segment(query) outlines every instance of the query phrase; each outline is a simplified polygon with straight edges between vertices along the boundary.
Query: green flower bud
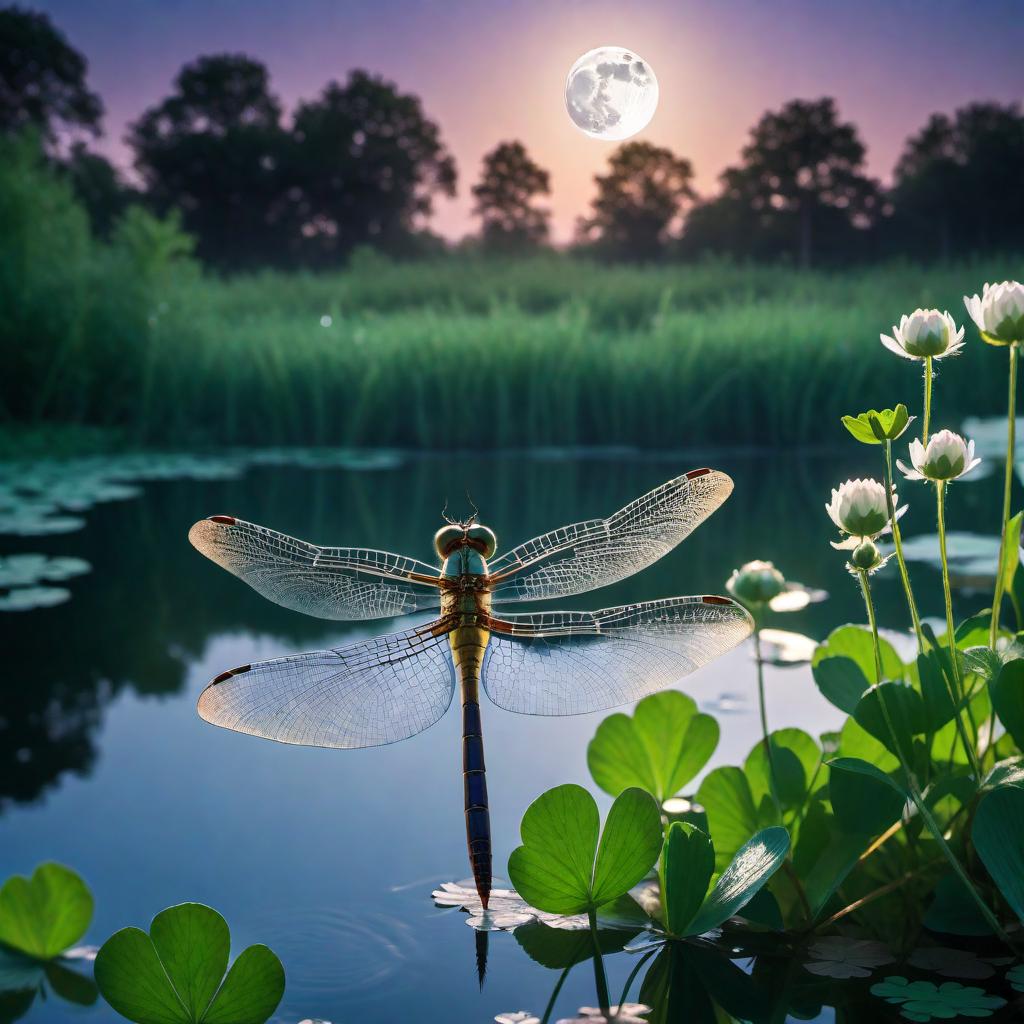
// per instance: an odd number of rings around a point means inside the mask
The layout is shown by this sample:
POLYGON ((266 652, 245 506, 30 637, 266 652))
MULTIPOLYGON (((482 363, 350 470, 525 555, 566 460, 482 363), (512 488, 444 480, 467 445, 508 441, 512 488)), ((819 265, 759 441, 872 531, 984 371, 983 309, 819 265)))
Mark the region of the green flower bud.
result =
POLYGON ((882 558, 876 545, 870 540, 865 540, 853 550, 851 557, 851 563, 856 569, 864 571, 871 571, 878 567, 882 564, 882 558))
POLYGON ((746 605, 756 605, 765 604, 782 592, 785 588, 785 579, 771 562, 756 560, 746 564, 732 574, 726 585, 727 590, 739 601, 746 605))

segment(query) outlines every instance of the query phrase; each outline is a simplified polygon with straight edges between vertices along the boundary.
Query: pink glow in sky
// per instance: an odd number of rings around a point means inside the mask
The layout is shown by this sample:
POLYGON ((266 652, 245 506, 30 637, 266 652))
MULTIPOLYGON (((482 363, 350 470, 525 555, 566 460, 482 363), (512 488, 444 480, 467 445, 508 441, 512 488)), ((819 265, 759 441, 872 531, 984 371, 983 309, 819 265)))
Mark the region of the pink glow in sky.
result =
POLYGON ((566 72, 580 53, 605 43, 628 47, 653 65, 661 88, 659 110, 639 138, 667 146, 694 162, 700 192, 712 193, 721 169, 736 159, 752 125, 763 112, 796 97, 835 96, 842 116, 859 124, 873 174, 887 181, 906 136, 919 129, 929 115, 979 99, 1020 100, 1024 91, 1024 13, 1014 0, 832 0, 721 0, 717 3, 676 0, 513 0, 500 4, 455 0, 347 0, 217 0, 51 0, 28 5, 46 11, 90 62, 90 82, 107 103, 106 136, 98 147, 126 167, 131 158, 121 141, 125 125, 167 94, 179 66, 202 53, 244 52, 268 64, 274 89, 288 109, 356 66, 379 72, 420 97, 459 164, 459 196, 439 203, 431 227, 454 239, 474 229, 469 192, 484 153, 500 141, 518 138, 551 174, 554 237, 565 241, 593 195, 593 175, 601 171, 614 145, 586 137, 572 126, 562 102, 566 72))

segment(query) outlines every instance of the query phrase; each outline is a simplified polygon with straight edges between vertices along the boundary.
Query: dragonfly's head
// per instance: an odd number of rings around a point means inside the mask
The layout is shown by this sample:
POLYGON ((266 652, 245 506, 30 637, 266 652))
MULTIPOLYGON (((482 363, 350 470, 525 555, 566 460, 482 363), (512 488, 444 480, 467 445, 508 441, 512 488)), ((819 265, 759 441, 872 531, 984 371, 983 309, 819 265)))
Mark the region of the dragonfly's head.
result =
POLYGON ((488 527, 474 523, 472 520, 466 523, 450 522, 435 533, 434 544, 439 557, 446 559, 459 548, 468 547, 477 551, 486 559, 493 557, 497 547, 497 539, 495 533, 488 527))

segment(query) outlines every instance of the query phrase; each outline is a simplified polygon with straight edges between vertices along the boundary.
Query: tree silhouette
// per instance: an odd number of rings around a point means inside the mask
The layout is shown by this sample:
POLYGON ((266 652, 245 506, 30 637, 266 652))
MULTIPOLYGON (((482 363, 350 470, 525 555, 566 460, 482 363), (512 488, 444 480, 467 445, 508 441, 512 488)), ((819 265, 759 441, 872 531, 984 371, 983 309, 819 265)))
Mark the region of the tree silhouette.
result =
POLYGON ((548 239, 550 211, 534 205, 536 197, 550 195, 550 174, 533 162, 521 141, 502 142, 485 156, 480 180, 471 190, 475 199, 474 214, 481 218, 483 243, 487 249, 500 252, 522 252, 534 249, 548 239))
POLYGON ((706 227, 709 221, 732 222, 739 234, 752 231, 751 248, 771 239, 767 248, 791 252, 802 266, 811 266, 820 237, 828 235, 833 248, 849 248, 852 232, 869 226, 881 200, 878 185, 864 174, 865 150, 854 124, 839 121, 834 99, 826 97, 816 101, 792 100, 776 112, 766 112, 752 130, 750 140, 742 151, 742 165, 725 169, 722 175, 722 205, 701 215, 697 224, 706 227))
POLYGON ((692 187, 693 170, 689 161, 673 154, 671 150, 645 142, 625 143, 611 155, 607 174, 595 176, 598 193, 592 204, 593 215, 579 222, 578 231, 581 240, 593 242, 597 250, 613 257, 630 260, 650 260, 661 256, 671 236, 671 231, 681 216, 685 204, 696 197, 692 187))
POLYGON ((52 24, 47 15, 12 6, 0 9, 0 131, 10 134, 31 126, 37 127, 48 146, 55 145, 60 134, 81 130, 99 136, 103 107, 100 98, 86 87, 87 61, 52 24))
POLYGON ((895 170, 894 199, 896 206, 894 233, 902 249, 912 248, 915 255, 948 259, 954 254, 1019 249, 1024 220, 1024 191, 1021 187, 1021 170, 1024 166, 1024 117, 1018 104, 974 103, 957 110, 952 117, 935 113, 918 133, 908 139, 895 170))
POLYGON ((267 70, 261 63, 243 55, 202 56, 179 71, 172 96, 145 112, 129 130, 128 141, 135 152, 135 164, 156 207, 164 212, 176 207, 181 211, 186 229, 197 238, 197 254, 205 261, 224 265, 257 264, 277 261, 284 251, 286 226, 281 168, 288 140, 280 122, 282 108, 270 91, 267 70))
POLYGON ((358 245, 369 244, 392 253, 407 250, 418 222, 432 212, 434 195, 455 195, 456 165, 441 140, 439 127, 425 115, 418 96, 400 93, 394 84, 361 70, 354 70, 344 85, 331 81, 317 100, 301 103, 295 114, 288 178, 297 198, 293 211, 299 225, 307 258, 328 264, 344 258, 358 245))

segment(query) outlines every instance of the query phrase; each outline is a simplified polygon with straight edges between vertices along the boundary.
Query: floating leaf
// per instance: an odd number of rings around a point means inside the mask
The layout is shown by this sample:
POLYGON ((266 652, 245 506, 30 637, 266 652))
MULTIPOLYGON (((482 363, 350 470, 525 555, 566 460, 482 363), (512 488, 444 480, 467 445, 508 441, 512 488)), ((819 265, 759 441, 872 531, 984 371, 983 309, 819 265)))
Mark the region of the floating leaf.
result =
POLYGON ((57 606, 67 601, 71 596, 70 591, 63 588, 47 586, 40 587, 21 587, 11 590, 6 594, 0 596, 0 612, 17 612, 57 606))
POLYGON ((271 1016, 282 998, 285 985, 284 972, 279 959, 264 945, 251 945, 239 955, 225 977, 229 954, 230 938, 226 922, 215 910, 200 904, 188 903, 166 909, 154 918, 149 935, 137 928, 125 928, 115 933, 100 949, 95 962, 95 979, 103 996, 117 1012, 138 1024, 261 1024, 271 1016))
POLYGON ((84 934, 92 918, 93 898, 87 886, 74 871, 57 863, 45 863, 36 868, 31 878, 16 875, 8 879, 0 891, 0 942, 39 960, 49 960, 75 944, 84 934))
POLYGON ((912 966, 948 977, 954 977, 984 980, 994 975, 995 969, 992 963, 981 959, 973 951, 936 946, 915 949, 906 962, 912 966))
POLYGON ((901 1005, 901 1015, 909 1020, 926 1022, 934 1018, 947 1019, 958 1016, 987 1017, 1007 1003, 1002 997, 990 995, 979 987, 966 987, 956 982, 946 982, 939 986, 927 981, 911 981, 901 976, 890 976, 872 986, 870 992, 892 1004, 901 1005))
POLYGON ((516 890, 532 905, 551 913, 572 914, 588 911, 619 898, 644 877, 658 857, 662 843, 660 811, 651 794, 637 788, 625 789, 614 801, 598 846, 599 814, 594 798, 580 786, 564 785, 547 791, 535 800, 525 812, 521 825, 522 845, 515 849, 509 859, 509 873, 516 890))
POLYGON ((761 629, 760 636, 762 662, 779 667, 789 667, 809 663, 812 659, 817 646, 816 642, 811 638, 799 633, 774 629, 761 629))
POLYGON ((830 774, 829 789, 831 802, 837 823, 844 831, 872 837, 880 834, 901 817, 907 799, 901 788, 886 774, 868 762, 854 758, 839 758, 829 762, 830 774))
POLYGON ((1003 785, 987 793, 981 800, 975 812, 971 834, 975 849, 1003 896, 1020 919, 1024 922, 1024 788, 1013 785, 1003 785))
POLYGON ((646 697, 638 703, 632 717, 622 714, 613 714, 603 720, 587 750, 588 766, 593 777, 602 789, 614 796, 631 787, 641 788, 652 794, 660 803, 674 795, 701 770, 713 753, 719 738, 719 726, 712 716, 699 713, 693 700, 680 692, 669 690, 646 697))
MULTIPOLYGON (((800 583, 793 581, 787 581, 784 590, 769 600, 768 606, 771 611, 778 613, 787 613, 801 611, 813 603, 819 603, 828 599, 828 592, 820 589, 810 588, 800 583)), ((777 632, 762 630, 761 635, 763 641, 767 632, 777 632)))
POLYGON ((90 571, 90 564, 83 559, 72 557, 50 557, 40 554, 19 554, 0 559, 0 588, 6 588, 30 586, 40 582, 61 582, 90 571))
POLYGON ((808 949, 808 953, 814 959, 803 964, 806 971, 816 975, 838 979, 862 978, 869 977, 875 968, 895 962, 895 957, 884 944, 875 940, 854 939, 843 936, 830 936, 816 940, 808 949))
POLYGON ((755 835, 737 851, 736 855, 720 877, 688 928, 690 934, 701 934, 720 925, 738 912, 761 888, 781 866, 789 850, 790 838, 786 828, 775 826, 763 830, 755 835))
POLYGON ((999 719, 1010 734, 1019 749, 1024 749, 1024 659, 1016 659, 1003 665, 989 686, 993 707, 999 719))

